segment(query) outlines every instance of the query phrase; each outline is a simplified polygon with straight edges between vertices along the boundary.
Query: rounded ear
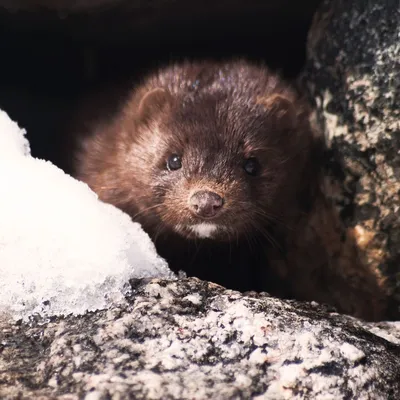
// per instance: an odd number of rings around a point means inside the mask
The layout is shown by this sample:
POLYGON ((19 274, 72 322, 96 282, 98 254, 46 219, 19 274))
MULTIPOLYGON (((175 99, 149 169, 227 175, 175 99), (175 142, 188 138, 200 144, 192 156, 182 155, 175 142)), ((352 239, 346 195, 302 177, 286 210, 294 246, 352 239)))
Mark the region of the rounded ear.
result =
POLYGON ((262 97, 258 98, 257 103, 262 105, 271 117, 275 117, 279 125, 288 129, 296 127, 297 118, 297 114, 295 106, 292 100, 284 95, 282 94, 276 93, 269 96, 262 97))
POLYGON ((156 88, 151 90, 144 94, 140 101, 138 108, 138 116, 140 121, 144 123, 154 120, 161 112, 165 112, 171 104, 172 98, 171 94, 162 88, 156 88))

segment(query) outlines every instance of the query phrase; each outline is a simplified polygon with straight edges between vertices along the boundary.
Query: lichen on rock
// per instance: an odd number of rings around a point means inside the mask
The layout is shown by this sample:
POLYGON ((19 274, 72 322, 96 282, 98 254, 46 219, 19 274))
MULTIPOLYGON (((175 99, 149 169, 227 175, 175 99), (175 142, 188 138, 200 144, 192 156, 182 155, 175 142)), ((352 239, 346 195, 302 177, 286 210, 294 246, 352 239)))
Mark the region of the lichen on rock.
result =
POLYGON ((327 166, 328 176, 340 190, 336 192, 335 199, 343 221, 352 232, 364 256, 364 262, 383 273, 389 280, 393 294, 392 314, 398 316, 398 305, 400 301, 400 86, 400 3, 395 0, 370 0, 340 1, 326 0, 322 4, 314 19, 309 35, 308 48, 308 58, 305 74, 310 94, 316 105, 318 120, 323 126, 330 156, 327 166))

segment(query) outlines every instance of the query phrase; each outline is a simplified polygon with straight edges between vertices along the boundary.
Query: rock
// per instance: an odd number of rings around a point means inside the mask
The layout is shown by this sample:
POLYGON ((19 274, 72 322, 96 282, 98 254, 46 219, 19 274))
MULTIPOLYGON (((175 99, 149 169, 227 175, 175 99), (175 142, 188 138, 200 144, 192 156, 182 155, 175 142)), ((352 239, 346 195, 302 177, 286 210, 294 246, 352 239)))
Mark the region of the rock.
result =
POLYGON ((325 399, 357 398, 376 399, 400 398, 400 324, 364 324, 350 317, 341 316, 313 303, 304 303, 278 300, 263 294, 249 293, 245 295, 192 278, 173 282, 164 281, 136 282, 133 295, 125 305, 80 316, 69 316, 48 322, 37 320, 28 325, 2 321, 0 328, 0 398, 5 399, 21 398, 60 399, 194 399, 215 398, 298 399, 302 398, 325 399))
POLYGON ((308 41, 308 59, 304 76, 308 82, 308 88, 317 108, 317 116, 324 129, 330 156, 327 166, 333 198, 347 227, 351 231, 363 253, 364 262, 388 278, 393 292, 392 314, 398 317, 398 306, 400 302, 400 110, 400 3, 396 0, 372 0, 338 1, 328 0, 323 2, 314 18, 308 41))

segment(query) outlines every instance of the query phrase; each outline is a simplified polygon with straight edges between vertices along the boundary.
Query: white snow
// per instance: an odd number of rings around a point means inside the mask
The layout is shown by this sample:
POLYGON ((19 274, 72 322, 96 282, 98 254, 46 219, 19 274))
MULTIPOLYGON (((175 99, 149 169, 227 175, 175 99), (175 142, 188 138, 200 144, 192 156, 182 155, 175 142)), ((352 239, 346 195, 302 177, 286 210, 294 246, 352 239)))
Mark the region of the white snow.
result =
POLYGON ((26 131, 20 128, 16 123, 12 121, 4 111, 0 110, 0 160, 8 159, 13 158, 17 156, 23 155, 27 156, 30 155, 30 148, 28 140, 25 137, 26 131))
POLYGON ((90 310, 103 309, 123 300, 128 289, 126 284, 130 278, 155 277, 174 279, 175 275, 169 269, 165 261, 157 255, 154 245, 146 233, 124 213, 113 206, 99 201, 95 193, 90 190, 87 185, 74 179, 49 162, 33 158, 24 131, 0 109, 0 314, 10 315, 15 319, 27 319, 36 312, 44 316, 57 315, 80 314, 90 310))

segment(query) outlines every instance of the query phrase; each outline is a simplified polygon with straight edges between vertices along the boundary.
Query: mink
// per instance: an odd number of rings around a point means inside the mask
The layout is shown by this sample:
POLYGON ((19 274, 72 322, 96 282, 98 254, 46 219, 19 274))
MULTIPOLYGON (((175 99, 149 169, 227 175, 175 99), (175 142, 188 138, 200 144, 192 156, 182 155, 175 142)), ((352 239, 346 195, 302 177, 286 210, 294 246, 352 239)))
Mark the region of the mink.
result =
POLYGON ((87 183, 102 201, 112 204, 129 214, 151 237, 159 254, 166 259, 172 269, 240 291, 264 291, 280 297, 320 301, 336 307, 339 311, 371 320, 383 318, 385 298, 380 279, 360 262, 354 242, 337 228, 338 219, 321 197, 321 168, 324 149, 323 140, 310 122, 310 107, 300 92, 290 83, 264 65, 242 60, 227 61, 184 61, 158 68, 134 84, 124 83, 123 90, 101 91, 77 113, 71 132, 73 155, 70 171, 77 178, 87 183), (338 246, 340 254, 329 251, 330 247, 338 246))

